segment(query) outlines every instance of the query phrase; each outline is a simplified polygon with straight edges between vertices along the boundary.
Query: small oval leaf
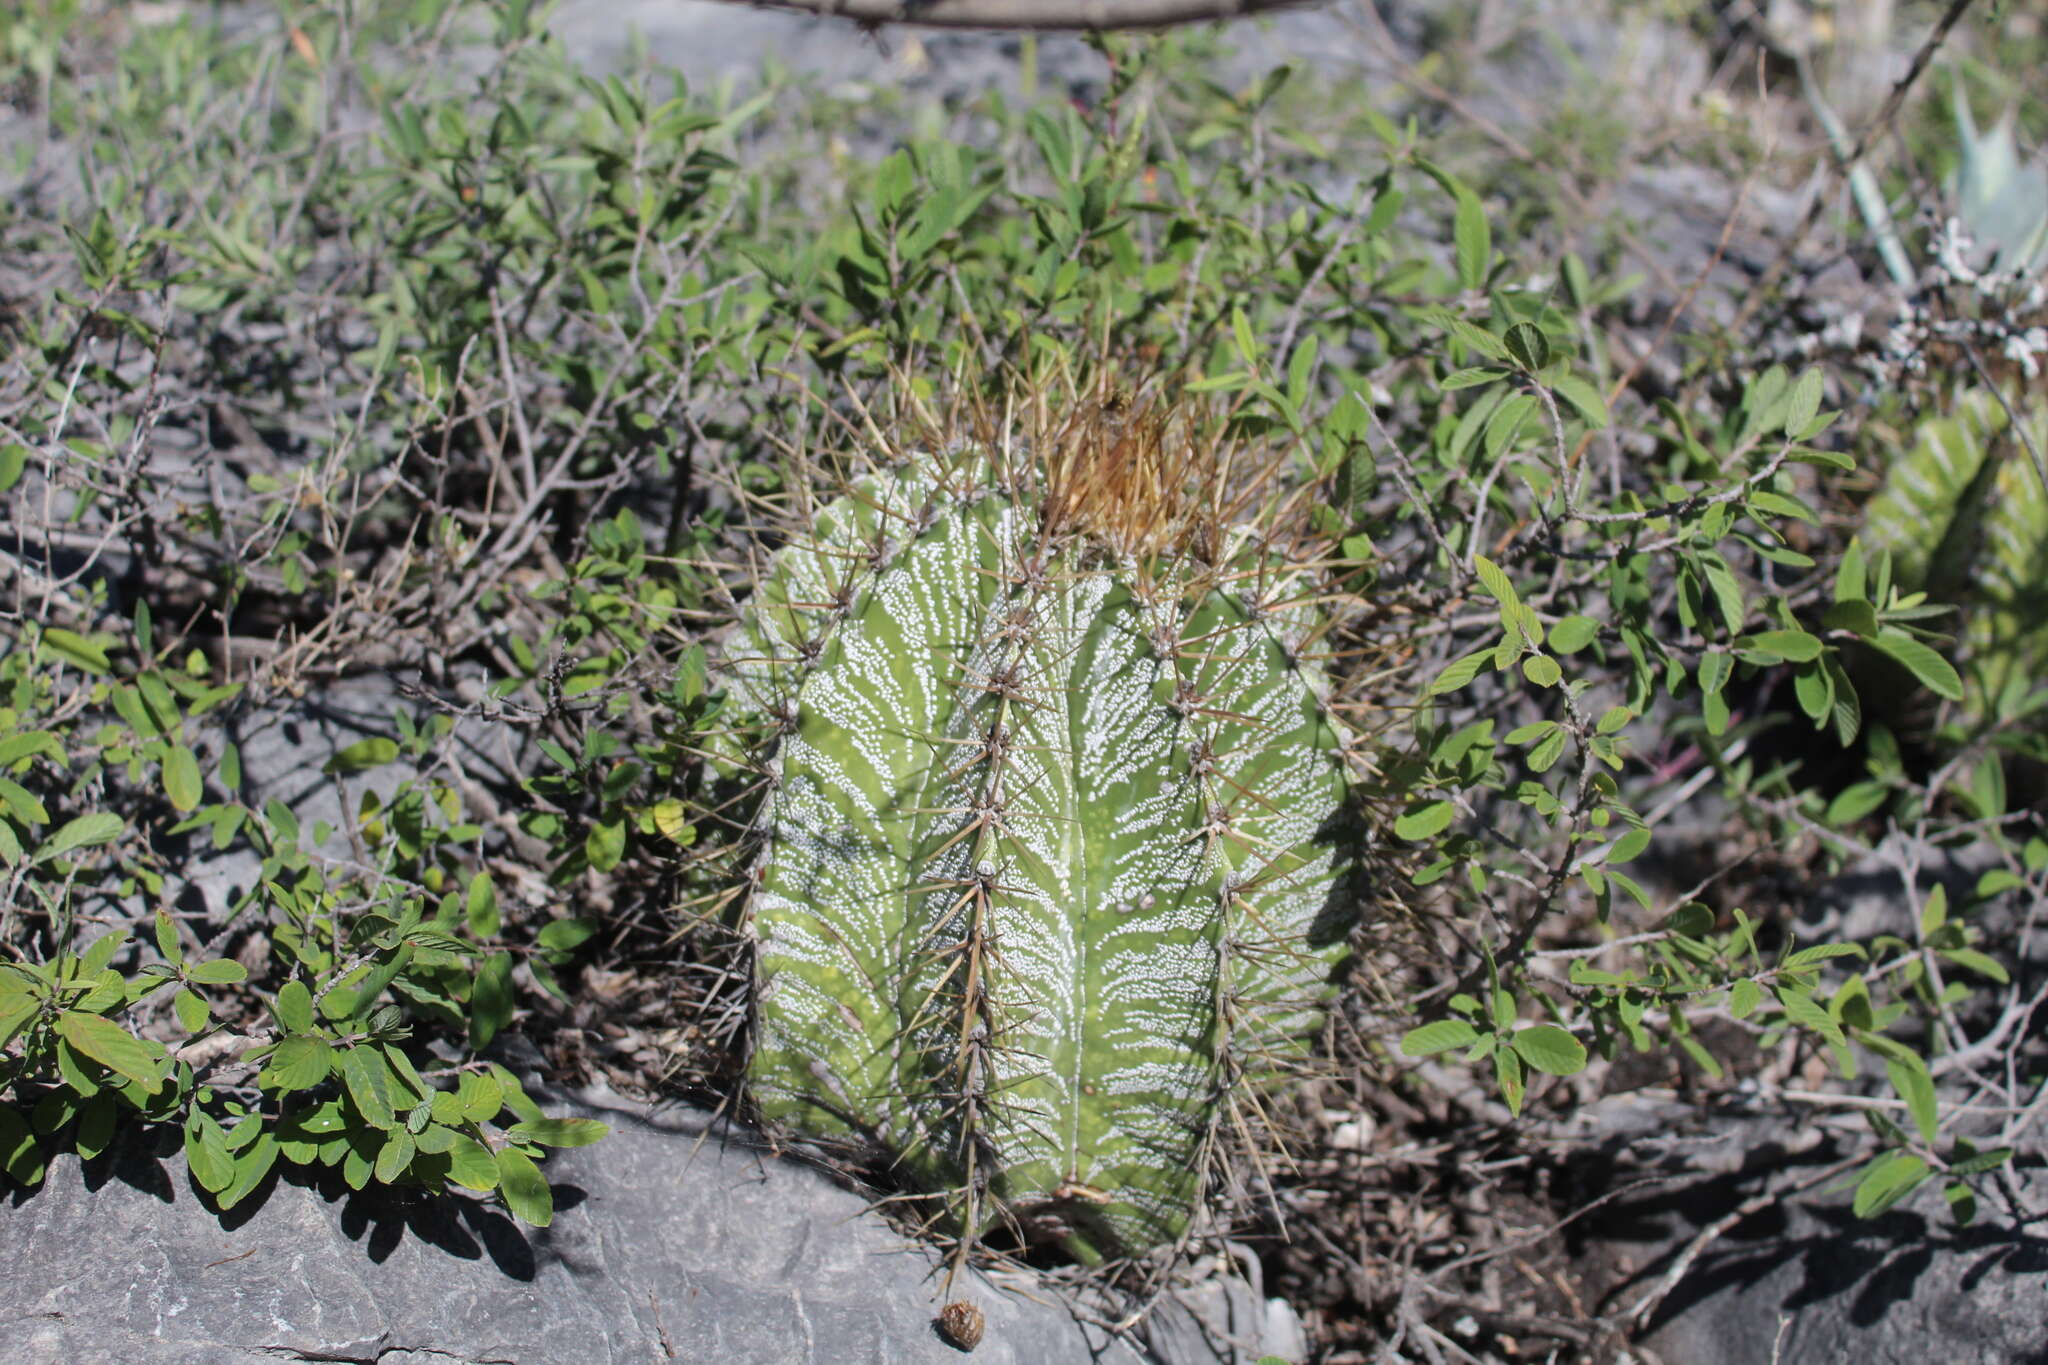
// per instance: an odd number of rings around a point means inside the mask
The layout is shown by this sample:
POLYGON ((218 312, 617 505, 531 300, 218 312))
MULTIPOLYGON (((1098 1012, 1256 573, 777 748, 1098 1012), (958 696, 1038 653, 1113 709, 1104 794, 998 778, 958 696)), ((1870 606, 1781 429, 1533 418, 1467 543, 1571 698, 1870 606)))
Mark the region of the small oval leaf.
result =
POLYGON ((1555 1076, 1573 1075, 1585 1068, 1587 1057, 1586 1049, 1568 1031, 1553 1025, 1536 1025, 1517 1031, 1512 1040, 1515 1052, 1533 1069, 1555 1076))

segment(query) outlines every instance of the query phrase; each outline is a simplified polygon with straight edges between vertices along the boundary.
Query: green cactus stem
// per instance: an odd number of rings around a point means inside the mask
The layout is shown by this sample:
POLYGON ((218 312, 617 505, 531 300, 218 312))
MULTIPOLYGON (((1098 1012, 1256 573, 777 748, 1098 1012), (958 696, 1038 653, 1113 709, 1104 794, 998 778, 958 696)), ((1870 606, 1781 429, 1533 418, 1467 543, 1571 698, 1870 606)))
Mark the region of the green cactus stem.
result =
POLYGON ((1307 579, 1254 528, 1227 527, 1176 488, 1154 440, 1141 460, 1120 441, 1019 478, 987 454, 921 462, 863 479, 816 516, 811 539, 774 555, 730 647, 738 692, 769 717, 773 741, 750 920, 757 940, 758 1022, 749 1082, 762 1119, 787 1133, 886 1151, 912 1186, 944 1195, 956 1229, 972 1235, 998 1225, 1065 1234, 1082 1252, 1136 1252, 1181 1236, 1202 1196, 1220 1116, 1270 1083, 1313 1031, 1349 926, 1340 743, 1310 651, 1320 617, 1307 579))

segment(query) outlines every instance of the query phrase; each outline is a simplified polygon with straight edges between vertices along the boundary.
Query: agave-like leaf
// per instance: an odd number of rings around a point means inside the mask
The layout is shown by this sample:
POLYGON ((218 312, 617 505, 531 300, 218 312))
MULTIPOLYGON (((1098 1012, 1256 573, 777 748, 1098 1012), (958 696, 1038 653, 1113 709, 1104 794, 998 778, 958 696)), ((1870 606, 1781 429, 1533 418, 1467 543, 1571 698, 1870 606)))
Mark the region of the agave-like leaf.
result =
POLYGON ((2048 267, 2048 168, 2022 160, 2014 135, 2014 113, 2009 109, 1992 127, 1979 133, 1966 96, 1958 85, 1953 97, 1960 144, 1960 160, 1949 187, 1957 202, 1958 218, 1980 249, 1989 249, 1991 269, 2003 273, 2031 274, 2048 267))
POLYGON ((954 480, 917 472, 865 479, 816 518, 814 538, 776 553, 731 648, 739 696, 773 718, 779 733, 751 915, 758 947, 758 1029, 749 1082, 764 1120, 797 1134, 883 1148, 917 1186, 947 1194, 959 1228, 1038 1219, 1098 1250, 1139 1250, 1177 1237, 1199 1199, 1219 1106, 1267 1081, 1313 1027, 1349 924, 1339 869, 1345 788, 1319 670, 1300 656, 1315 617, 1300 581, 1249 538, 1212 548, 1211 556, 1118 557, 1083 539, 1044 538, 1039 506, 978 470, 954 480))

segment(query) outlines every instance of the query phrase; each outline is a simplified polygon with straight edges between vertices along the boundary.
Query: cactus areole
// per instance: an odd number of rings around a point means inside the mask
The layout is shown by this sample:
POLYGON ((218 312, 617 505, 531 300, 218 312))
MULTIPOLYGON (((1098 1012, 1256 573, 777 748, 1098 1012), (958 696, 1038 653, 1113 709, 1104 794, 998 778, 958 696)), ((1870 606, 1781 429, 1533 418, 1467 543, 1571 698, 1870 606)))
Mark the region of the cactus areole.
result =
POLYGON ((1221 1116, 1271 1081, 1314 1029, 1349 923, 1339 846, 1345 785, 1320 669, 1304 659, 1319 617, 1305 579, 1250 530, 1210 532, 1208 554, 1164 544, 1128 507, 1124 535, 1090 522, 1087 490, 1022 491, 980 459, 965 473, 928 467, 868 476, 814 517, 807 541, 774 554, 728 649, 739 695, 771 719, 762 850, 749 912, 757 949, 757 1026, 748 1079, 762 1120, 790 1135, 881 1150, 910 1185, 944 1195, 954 1229, 972 1235, 1002 1226, 1063 1236, 1080 1254, 1135 1253, 1180 1236, 1201 1198, 1221 1116))

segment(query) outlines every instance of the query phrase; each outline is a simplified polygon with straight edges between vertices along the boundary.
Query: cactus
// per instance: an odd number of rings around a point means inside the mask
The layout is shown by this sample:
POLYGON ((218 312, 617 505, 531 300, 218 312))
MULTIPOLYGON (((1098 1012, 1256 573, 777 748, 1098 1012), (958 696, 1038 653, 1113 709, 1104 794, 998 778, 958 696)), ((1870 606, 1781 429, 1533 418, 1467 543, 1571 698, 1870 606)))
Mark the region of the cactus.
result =
POLYGON ((1306 573, 1267 531, 1227 524, 1228 462, 1165 419, 1098 406, 1050 436, 1028 462, 1000 441, 867 474, 814 516, 805 539, 773 554, 727 648, 737 695, 769 719, 768 784, 749 916, 756 942, 757 1022, 748 1083, 762 1119, 786 1133, 884 1151, 907 1184, 944 1196, 947 1222, 967 1239, 997 1226, 1064 1237, 1080 1255, 1139 1251, 1181 1236, 1201 1198, 1221 1114, 1275 1079, 1314 1029, 1349 926, 1340 741, 1311 650, 1321 615, 1306 573))
POLYGON ((1862 538, 1868 551, 1892 555, 1895 583, 1904 591, 1925 591, 1938 600, 1964 603, 1964 713, 1979 722, 2012 719, 2026 710, 2048 664, 2048 496, 2030 451, 2048 449, 2048 406, 2021 413, 2021 428, 2013 430, 2004 406, 1988 389, 1959 394, 1953 415, 1926 418, 1918 426, 1915 443, 1892 464, 1880 489, 1865 508, 1862 538))

